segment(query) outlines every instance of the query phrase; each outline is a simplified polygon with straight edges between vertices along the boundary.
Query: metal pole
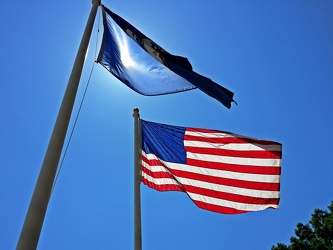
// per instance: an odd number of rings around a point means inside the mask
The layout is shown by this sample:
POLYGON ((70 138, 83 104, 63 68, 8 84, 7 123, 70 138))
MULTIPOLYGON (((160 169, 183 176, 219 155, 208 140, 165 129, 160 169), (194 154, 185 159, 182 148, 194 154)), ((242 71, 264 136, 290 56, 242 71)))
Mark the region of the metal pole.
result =
POLYGON ((133 111, 134 123, 134 250, 142 250, 142 244, 141 221, 141 207, 140 194, 141 174, 140 170, 141 168, 141 152, 140 154, 141 146, 141 126, 139 117, 139 109, 135 108, 133 111))
POLYGON ((48 204, 50 197, 53 184, 64 142, 76 95, 81 75, 90 38, 97 10, 101 0, 92 0, 92 7, 82 38, 73 67, 67 86, 55 124, 44 159, 36 184, 25 219, 18 242, 17 247, 18 250, 32 250, 37 248, 39 238, 48 204))

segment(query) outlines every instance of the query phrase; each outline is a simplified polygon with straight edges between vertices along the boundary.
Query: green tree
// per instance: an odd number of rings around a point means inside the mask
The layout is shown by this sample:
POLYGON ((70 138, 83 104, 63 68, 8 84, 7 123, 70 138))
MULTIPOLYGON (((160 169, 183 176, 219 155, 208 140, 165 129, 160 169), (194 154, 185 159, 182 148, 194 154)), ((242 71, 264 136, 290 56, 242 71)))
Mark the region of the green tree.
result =
POLYGON ((277 246, 272 246, 271 250, 333 250, 333 200, 329 207, 328 205, 329 211, 325 211, 320 209, 315 209, 311 219, 307 224, 298 223, 295 230, 295 238, 293 235, 290 239, 290 245, 288 246, 282 243, 278 243, 277 246))

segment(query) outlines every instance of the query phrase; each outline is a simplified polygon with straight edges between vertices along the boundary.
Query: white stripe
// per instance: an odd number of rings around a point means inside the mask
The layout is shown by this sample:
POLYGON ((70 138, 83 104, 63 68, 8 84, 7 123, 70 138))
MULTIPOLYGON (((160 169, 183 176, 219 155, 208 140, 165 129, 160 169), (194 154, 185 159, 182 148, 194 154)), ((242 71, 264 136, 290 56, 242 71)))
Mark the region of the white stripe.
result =
MULTIPOLYGON (((185 134, 186 135, 199 137, 208 138, 230 138, 249 139, 259 141, 257 142, 262 141, 259 139, 250 137, 237 134, 220 132, 210 132, 192 131, 187 131, 186 129, 185 134)), ((265 141, 267 140, 262 140, 265 141)))
POLYGON ((186 140, 184 142, 184 146, 188 146, 200 148, 213 148, 229 150, 242 151, 269 151, 267 150, 273 151, 271 150, 277 151, 281 151, 281 145, 277 145, 273 144, 267 145, 258 144, 252 143, 254 144, 248 143, 228 143, 224 144, 220 143, 213 143, 196 141, 186 140))
MULTIPOLYGON (((180 164, 167 162, 160 160, 159 161, 165 165, 170 169, 184 171, 192 173, 199 174, 216 177, 226 178, 230 179, 256 182, 273 183, 280 183, 280 176, 278 175, 251 174, 247 173, 242 173, 220 170, 203 168, 194 166, 189 166, 185 164, 180 164)), ((158 165, 159 166, 152 166, 142 161, 143 166, 153 172, 166 172, 171 173, 162 166, 158 165)), ((151 155, 148 155, 148 159, 149 159, 151 155)))
POLYGON ((176 180, 169 178, 156 178, 152 177, 149 175, 143 172, 142 173, 142 177, 150 182, 154 183, 156 185, 174 185, 181 186, 176 180))
POLYGON ((187 152, 187 158, 196 160, 200 160, 209 162, 213 162, 229 164, 233 164, 251 166, 265 166, 269 167, 274 166, 279 167, 281 164, 281 159, 270 159, 250 158, 235 157, 223 156, 213 155, 194 153, 187 152))
POLYGON ((191 199, 199 201, 210 204, 226 207, 233 208, 238 210, 251 211, 256 211, 265 209, 270 207, 277 208, 278 208, 278 205, 274 204, 252 204, 242 203, 224 200, 216 198, 206 196, 193 193, 188 193, 188 194, 191 198, 191 199))
POLYGON ((159 172, 164 172, 169 173, 171 172, 167 170, 164 166, 160 165, 151 165, 145 162, 142 162, 142 166, 147 169, 151 171, 152 172, 156 173, 159 172))
POLYGON ((236 136, 232 134, 229 134, 221 132, 201 132, 189 131, 185 131, 185 135, 194 136, 209 138, 241 138, 237 136, 236 136))

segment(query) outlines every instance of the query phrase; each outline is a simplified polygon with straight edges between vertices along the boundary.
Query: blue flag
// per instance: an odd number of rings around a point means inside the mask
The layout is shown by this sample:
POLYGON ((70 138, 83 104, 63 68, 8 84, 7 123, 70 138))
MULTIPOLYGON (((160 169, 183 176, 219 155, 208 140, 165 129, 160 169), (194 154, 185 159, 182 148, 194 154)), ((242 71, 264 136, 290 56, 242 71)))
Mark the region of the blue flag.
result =
POLYGON ((228 108, 232 107, 230 102, 234 102, 233 97, 234 93, 203 76, 193 71, 190 63, 187 58, 170 54, 160 46, 143 34, 129 23, 102 5, 104 30, 103 39, 99 55, 97 61, 109 71, 117 78, 133 90, 144 95, 161 95, 185 91, 197 88, 219 101, 228 108))

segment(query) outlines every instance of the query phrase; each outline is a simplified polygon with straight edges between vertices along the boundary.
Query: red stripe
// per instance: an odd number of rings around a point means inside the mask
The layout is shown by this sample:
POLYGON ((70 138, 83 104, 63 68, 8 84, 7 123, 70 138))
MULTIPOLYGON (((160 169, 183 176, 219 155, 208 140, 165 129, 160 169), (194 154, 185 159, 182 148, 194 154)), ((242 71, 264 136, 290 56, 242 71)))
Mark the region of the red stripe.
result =
MULTIPOLYGON (((281 167, 274 167, 268 166, 270 167, 260 166, 251 166, 232 164, 228 164, 215 162, 211 162, 199 160, 191 159, 188 158, 186 164, 190 166, 194 166, 212 169, 229 171, 233 172, 244 173, 259 174, 276 175, 280 175, 281 171, 281 167)), ((163 166, 163 164, 158 160, 148 160, 146 157, 142 156, 142 160, 146 163, 151 166, 163 166)))
MULTIPOLYGON (((206 203, 199 201, 194 201, 195 204, 199 207, 203 209, 208 210, 214 212, 226 214, 237 214, 246 213, 250 211, 234 209, 234 208, 220 206, 206 203)), ((266 208, 274 208, 269 206, 266 208)))
POLYGON ((233 135, 233 133, 223 131, 215 130, 208 129, 196 128, 191 128, 187 127, 186 130, 186 131, 195 132, 210 133, 223 133, 231 135, 233 135))
POLYGON ((188 152, 214 155, 227 156, 235 157, 248 158, 267 158, 280 159, 282 154, 281 151, 248 151, 230 150, 215 148, 204 148, 189 146, 184 146, 184 147, 188 152))
POLYGON ((265 146, 263 145, 282 145, 280 144, 275 142, 263 140, 259 140, 250 138, 242 137, 243 138, 235 137, 203 137, 199 136, 187 135, 185 133, 184 138, 184 140, 193 141, 198 141, 216 143, 226 144, 231 143, 241 143, 261 145, 265 146))
POLYGON ((150 176, 154 178, 166 178, 175 179, 173 175, 167 172, 154 172, 150 170, 143 166, 142 167, 142 172, 143 172, 150 176))
POLYGON ((249 211, 240 210, 232 208, 215 205, 206 203, 199 201, 192 201, 200 208, 214 212, 226 214, 239 214, 249 212, 249 211))
POLYGON ((174 184, 160 185, 156 185, 155 183, 151 182, 144 178, 142 178, 142 182, 149 187, 161 192, 166 191, 179 191, 184 192, 184 189, 180 186, 174 184))
POLYGON ((188 165, 206 168, 213 169, 229 171, 241 173, 262 174, 280 175, 281 169, 280 167, 251 166, 232 164, 228 164, 216 162, 211 162, 199 160, 191 159, 188 158, 186 164, 188 165))

